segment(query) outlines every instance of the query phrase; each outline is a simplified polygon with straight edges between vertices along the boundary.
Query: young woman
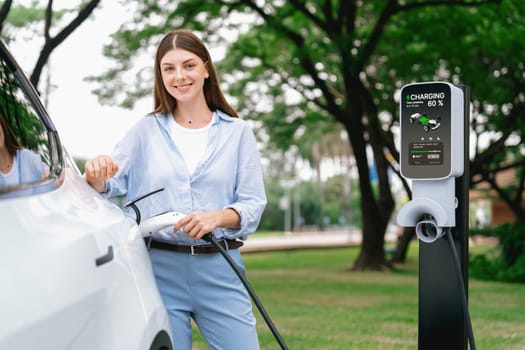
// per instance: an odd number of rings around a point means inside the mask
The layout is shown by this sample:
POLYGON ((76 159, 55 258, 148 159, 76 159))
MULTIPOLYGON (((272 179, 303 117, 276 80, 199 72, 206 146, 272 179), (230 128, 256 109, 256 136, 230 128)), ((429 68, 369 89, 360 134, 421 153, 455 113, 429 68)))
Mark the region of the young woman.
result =
POLYGON ((256 230, 266 204, 266 200, 259 152, 253 132, 247 123, 237 117, 235 110, 225 100, 209 53, 204 44, 195 34, 185 30, 176 30, 165 35, 158 46, 155 59, 154 111, 138 122, 117 145, 113 156, 99 156, 85 163, 86 180, 98 191, 109 197, 125 193, 130 200, 160 188, 164 190, 139 202, 143 218, 167 211, 176 211, 188 214, 175 226, 154 233, 152 241, 148 244, 156 281, 172 324, 175 350, 191 350, 192 330, 190 320, 194 319, 211 349, 236 350, 259 349, 254 317, 249 296, 242 284, 218 251, 201 238, 210 231, 229 251, 234 260, 242 267, 242 260, 238 248, 248 235, 256 230))

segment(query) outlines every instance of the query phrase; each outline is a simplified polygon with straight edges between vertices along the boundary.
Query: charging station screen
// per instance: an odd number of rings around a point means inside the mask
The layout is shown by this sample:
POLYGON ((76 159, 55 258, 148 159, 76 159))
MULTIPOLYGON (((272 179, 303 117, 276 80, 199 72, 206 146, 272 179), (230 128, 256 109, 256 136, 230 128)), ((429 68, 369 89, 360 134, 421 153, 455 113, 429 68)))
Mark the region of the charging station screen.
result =
POLYGON ((402 133, 401 142, 401 169, 404 177, 416 179, 431 179, 449 177, 451 170, 451 90, 449 85, 445 83, 433 82, 408 85, 401 90, 401 129, 402 133))
POLYGON ((443 142, 414 142, 409 144, 409 156, 408 161, 410 165, 441 165, 443 162, 443 142))

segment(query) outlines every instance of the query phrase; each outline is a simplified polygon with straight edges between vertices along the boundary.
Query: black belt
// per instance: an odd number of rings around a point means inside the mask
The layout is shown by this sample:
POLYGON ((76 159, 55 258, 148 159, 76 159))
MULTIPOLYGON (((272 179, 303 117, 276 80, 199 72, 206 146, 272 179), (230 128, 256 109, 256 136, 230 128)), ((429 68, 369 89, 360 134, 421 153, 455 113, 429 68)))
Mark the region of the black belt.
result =
MULTIPOLYGON (((216 247, 210 244, 200 245, 178 245, 161 242, 150 239, 149 243, 147 237, 145 240, 146 244, 149 248, 165 250, 182 253, 187 253, 192 255, 207 254, 217 253, 220 251, 216 247)), ((228 250, 232 249, 236 249, 242 246, 243 242, 236 240, 225 239, 219 242, 222 247, 228 250)))

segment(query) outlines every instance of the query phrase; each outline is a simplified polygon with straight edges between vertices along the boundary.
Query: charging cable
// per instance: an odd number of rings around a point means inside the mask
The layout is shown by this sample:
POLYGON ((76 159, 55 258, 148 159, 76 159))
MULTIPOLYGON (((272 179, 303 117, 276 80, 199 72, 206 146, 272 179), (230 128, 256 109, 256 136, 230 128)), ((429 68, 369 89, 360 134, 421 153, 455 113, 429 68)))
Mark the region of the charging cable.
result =
POLYGON ((453 238, 451 230, 448 228, 446 233, 451 250, 456 268, 456 273, 459 285, 463 288, 463 293, 461 293, 462 305, 465 317, 465 320, 467 328, 469 343, 471 350, 476 350, 475 342, 471 320, 467 301, 465 286, 462 274, 461 267, 457 252, 453 238))
POLYGON ((250 295, 258 309, 274 336, 280 346, 284 350, 288 350, 288 348, 271 319, 255 292, 244 275, 242 271, 228 253, 219 243, 213 234, 208 233, 201 238, 211 243, 218 249, 221 254, 227 261, 237 275, 244 286, 250 295))

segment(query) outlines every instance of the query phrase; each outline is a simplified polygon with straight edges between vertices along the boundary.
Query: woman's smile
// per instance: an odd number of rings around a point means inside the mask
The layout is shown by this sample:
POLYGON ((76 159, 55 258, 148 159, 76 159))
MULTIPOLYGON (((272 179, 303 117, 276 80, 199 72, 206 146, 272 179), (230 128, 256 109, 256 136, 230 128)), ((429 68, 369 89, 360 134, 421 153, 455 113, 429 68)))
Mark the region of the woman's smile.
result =
POLYGON ((180 92, 186 92, 191 88, 192 84, 193 83, 187 83, 185 84, 175 85, 175 88, 180 92))

